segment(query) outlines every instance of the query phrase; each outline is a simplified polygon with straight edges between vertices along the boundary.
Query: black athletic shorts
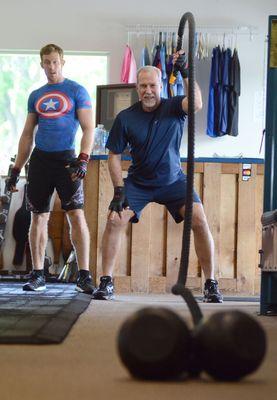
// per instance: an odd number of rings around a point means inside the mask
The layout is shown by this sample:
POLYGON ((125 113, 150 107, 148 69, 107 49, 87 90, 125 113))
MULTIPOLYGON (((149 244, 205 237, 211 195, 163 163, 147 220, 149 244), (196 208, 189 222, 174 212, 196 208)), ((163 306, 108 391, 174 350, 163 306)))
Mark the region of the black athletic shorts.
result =
POLYGON ((82 209, 84 204, 84 198, 82 181, 80 180, 73 182, 70 175, 69 171, 66 167, 75 157, 74 151, 70 150, 59 152, 46 152, 35 148, 31 154, 28 174, 27 197, 27 206, 29 210, 35 213, 42 213, 50 211, 50 201, 55 188, 56 189, 61 201, 62 207, 66 212, 73 209, 82 209))

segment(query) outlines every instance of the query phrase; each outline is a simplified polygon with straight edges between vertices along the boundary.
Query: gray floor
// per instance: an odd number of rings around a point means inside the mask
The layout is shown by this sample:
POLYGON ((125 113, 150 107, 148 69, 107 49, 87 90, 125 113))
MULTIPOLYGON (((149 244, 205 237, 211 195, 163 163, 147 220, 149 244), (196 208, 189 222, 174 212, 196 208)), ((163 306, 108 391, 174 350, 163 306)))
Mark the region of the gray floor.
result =
MULTIPOLYGON (((150 295, 118 295, 116 300, 108 302, 92 301, 89 307, 79 319, 64 342, 59 345, 0 345, 0 386, 1 400, 17 400, 34 399, 47 400, 80 399, 84 400, 103 399, 133 400, 142 399, 180 399, 184 400, 215 399, 270 400, 276 399, 277 385, 277 317, 257 317, 264 327, 267 333, 269 346, 266 358, 260 369, 254 374, 239 383, 217 383, 204 376, 200 381, 178 382, 141 382, 133 380, 121 363, 117 355, 116 340, 118 330, 125 318, 136 310, 146 305, 153 305, 170 307, 186 319, 190 323, 189 313, 181 298, 171 295, 150 295)), ((259 309, 259 304, 252 302, 239 302, 226 302, 222 305, 201 304, 205 317, 217 310, 238 308, 255 316, 259 309)))

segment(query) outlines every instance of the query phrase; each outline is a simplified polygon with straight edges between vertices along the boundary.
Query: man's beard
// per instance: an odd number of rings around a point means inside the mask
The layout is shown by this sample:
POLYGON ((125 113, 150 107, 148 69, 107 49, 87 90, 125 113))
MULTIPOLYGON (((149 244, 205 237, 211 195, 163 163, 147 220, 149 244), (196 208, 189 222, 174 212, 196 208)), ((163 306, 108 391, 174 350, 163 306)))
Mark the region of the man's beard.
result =
POLYGON ((156 106, 157 102, 156 98, 154 97, 150 97, 152 98, 144 98, 143 97, 142 102, 145 107, 149 107, 151 108, 155 106, 156 106))

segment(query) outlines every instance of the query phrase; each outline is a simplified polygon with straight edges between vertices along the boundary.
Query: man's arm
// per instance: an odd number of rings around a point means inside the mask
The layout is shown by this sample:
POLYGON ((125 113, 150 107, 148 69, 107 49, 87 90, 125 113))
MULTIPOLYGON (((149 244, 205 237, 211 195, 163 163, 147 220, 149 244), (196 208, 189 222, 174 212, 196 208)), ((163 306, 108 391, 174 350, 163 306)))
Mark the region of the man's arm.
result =
POLYGON ((33 147, 34 135, 34 130, 37 124, 37 115, 34 113, 29 113, 26 120, 19 142, 18 149, 18 154, 17 154, 14 167, 18 169, 19 170, 21 170, 29 158, 33 147))
POLYGON ((80 153, 84 153, 85 154, 90 155, 92 150, 94 139, 93 123, 93 119, 92 110, 90 109, 78 109, 77 112, 78 119, 83 133, 80 146, 80 153))
MULTIPOLYGON (((175 66, 176 70, 180 72, 183 78, 184 85, 186 90, 186 97, 183 99, 182 104, 183 111, 187 113, 188 111, 188 103, 189 83, 188 70, 186 57, 183 50, 178 51, 180 52, 176 52, 173 56, 173 63, 175 66)), ((196 81, 195 82, 195 110, 196 112, 202 109, 202 96, 200 88, 196 81)))
POLYGON ((117 154, 113 153, 110 150, 108 158, 108 165, 109 171, 114 188, 115 187, 120 187, 124 186, 122 175, 121 158, 121 154, 117 154))

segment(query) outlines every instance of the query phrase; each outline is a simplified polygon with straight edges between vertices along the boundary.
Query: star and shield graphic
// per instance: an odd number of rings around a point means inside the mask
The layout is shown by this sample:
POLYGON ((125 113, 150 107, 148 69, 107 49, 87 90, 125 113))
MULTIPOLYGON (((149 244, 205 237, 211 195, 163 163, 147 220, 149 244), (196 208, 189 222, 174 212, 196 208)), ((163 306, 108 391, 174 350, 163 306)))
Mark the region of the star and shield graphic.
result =
POLYGON ((35 107, 37 112, 41 117, 48 118, 58 118, 63 115, 69 113, 72 108, 72 104, 70 99, 64 93, 56 91, 52 91, 54 92, 49 92, 40 97, 36 103, 35 107))

